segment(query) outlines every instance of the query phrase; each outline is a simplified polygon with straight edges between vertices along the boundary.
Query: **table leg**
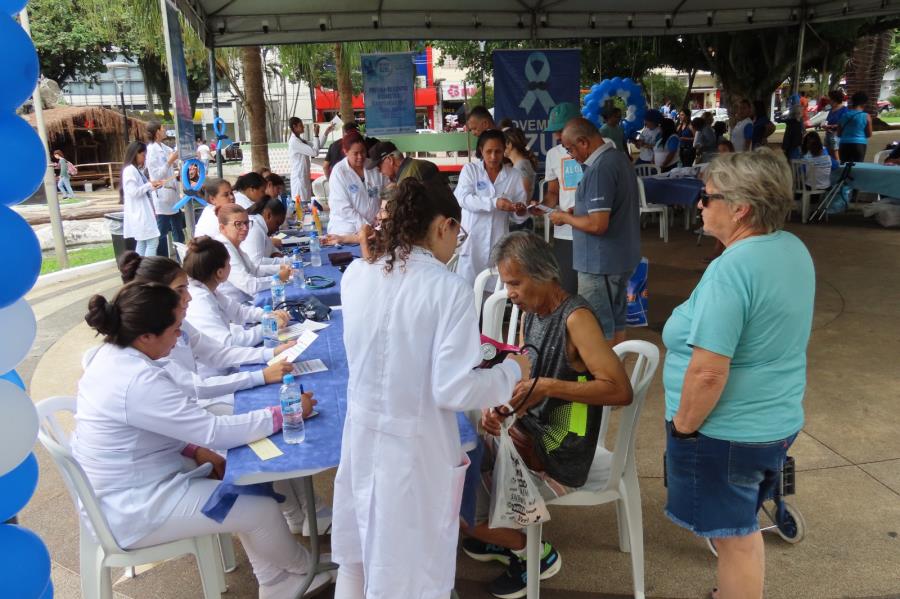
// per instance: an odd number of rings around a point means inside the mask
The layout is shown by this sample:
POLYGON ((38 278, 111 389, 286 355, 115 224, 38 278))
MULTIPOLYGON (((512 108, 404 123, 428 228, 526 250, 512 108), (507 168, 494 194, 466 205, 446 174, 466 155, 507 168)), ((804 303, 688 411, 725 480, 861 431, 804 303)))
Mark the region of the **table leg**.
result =
POLYGON ((299 596, 302 597, 306 592, 318 573, 337 569, 338 565, 331 562, 320 563, 320 557, 319 536, 316 509, 315 497, 312 476, 301 477, 301 482, 303 489, 310 529, 310 546, 311 560, 309 572, 306 580, 301 589, 299 596))

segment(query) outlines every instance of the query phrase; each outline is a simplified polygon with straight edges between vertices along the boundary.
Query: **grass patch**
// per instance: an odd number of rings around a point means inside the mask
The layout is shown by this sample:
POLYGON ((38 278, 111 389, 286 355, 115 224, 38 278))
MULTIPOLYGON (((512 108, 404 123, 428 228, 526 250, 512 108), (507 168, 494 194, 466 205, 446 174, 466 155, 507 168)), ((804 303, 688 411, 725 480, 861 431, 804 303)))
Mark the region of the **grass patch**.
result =
MULTIPOLYGON (((80 266, 114 258, 113 244, 109 244, 73 249, 68 252, 68 259, 70 267, 80 266)), ((58 271, 60 267, 54 252, 43 257, 40 274, 42 275, 58 271)))

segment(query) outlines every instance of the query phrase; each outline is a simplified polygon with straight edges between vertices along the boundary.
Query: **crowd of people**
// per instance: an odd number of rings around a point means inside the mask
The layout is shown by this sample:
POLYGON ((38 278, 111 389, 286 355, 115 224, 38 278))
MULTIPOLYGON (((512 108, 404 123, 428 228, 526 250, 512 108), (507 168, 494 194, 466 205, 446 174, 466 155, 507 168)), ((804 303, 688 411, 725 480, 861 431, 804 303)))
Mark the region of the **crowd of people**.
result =
MULTIPOLYGON (((480 107, 471 110, 465 125, 476 138, 476 158, 464 165, 453 190, 433 163, 403 155, 392 142, 365 137, 352 122, 327 150, 327 243, 360 244, 362 256, 347 267, 340 288, 348 375, 347 410, 332 506, 308 506, 287 482, 274 489, 288 498, 280 506, 268 495, 240 495, 222 523, 200 512, 225 470, 224 450, 269 436, 282 428, 281 406, 234 415, 234 392, 280 381, 294 366, 280 361, 259 370, 239 371, 240 365, 261 364, 293 346, 260 347, 264 311, 252 302, 276 281, 290 278, 276 233, 296 210, 312 201, 309 166, 331 128, 307 142, 302 121, 290 119, 290 199, 282 177, 269 171, 244 173, 233 182, 211 178, 203 184, 204 208, 180 264, 165 255, 167 233, 184 242, 181 214, 174 211, 176 154, 163 143, 161 127, 150 125, 151 140, 129 144, 122 176, 126 234, 138 246, 119 260, 124 286, 111 298, 93 296, 86 319, 104 341, 83 360, 73 452, 92 484, 116 539, 124 547, 142 547, 192 535, 235 532, 248 553, 263 599, 294 598, 310 566, 308 551, 293 538, 313 514, 331 528, 338 598, 448 597, 453 589, 459 532, 466 556, 505 565, 488 590, 500 599, 526 596, 525 536, 520 530, 490 527, 491 474, 501 423, 515 413, 510 435, 541 496, 548 501, 586 485, 597 446, 604 406, 628 405, 634 397, 629 378, 612 348, 626 338, 627 284, 641 257, 637 163, 653 163, 663 172, 681 165, 707 164, 700 201, 704 226, 724 248, 685 303, 676 308, 663 329, 668 496, 665 512, 673 522, 717 543, 718 587, 712 594, 723 599, 762 598, 764 563, 757 514, 800 428, 814 290, 814 269, 806 247, 782 227, 793 204, 791 172, 785 157, 763 147, 774 128, 761 107, 741 101, 728 139, 705 116, 692 119, 688 111, 650 111, 637 139, 624 138, 620 109, 609 109, 599 130, 571 102, 553 106, 546 125, 557 143, 547 152, 543 203, 535 197, 538 165, 522 131, 480 107), (518 343, 527 349, 490 368, 478 368, 482 359, 473 285, 477 274, 494 267, 511 300, 523 313, 518 343), (473 519, 460 523, 460 498, 469 460, 461 448, 455 412, 480 409, 483 456, 473 519), (547 214, 553 227, 551 244, 529 230, 529 219, 547 214), (633 164, 628 143, 639 151, 633 164)), ((830 145, 852 157, 869 126, 855 98, 825 144, 812 132, 801 144, 815 167, 824 169, 830 145)), ((558 547, 544 540, 540 553, 541 579, 556 575, 564 564, 558 547)), ((312 390, 301 397, 305 415, 316 405, 312 390)), ((313 591, 333 582, 325 572, 314 577, 313 591)), ((273 306, 279 327, 289 324, 290 315, 273 306)))

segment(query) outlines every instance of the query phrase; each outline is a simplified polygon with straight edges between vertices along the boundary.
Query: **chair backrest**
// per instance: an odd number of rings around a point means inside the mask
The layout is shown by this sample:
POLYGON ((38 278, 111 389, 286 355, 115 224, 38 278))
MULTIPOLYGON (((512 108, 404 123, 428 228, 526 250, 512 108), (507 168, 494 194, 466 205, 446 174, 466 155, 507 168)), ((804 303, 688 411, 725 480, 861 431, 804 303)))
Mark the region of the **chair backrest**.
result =
POLYGON ((639 204, 640 208, 644 209, 648 207, 645 190, 645 188, 642 180, 639 176, 637 179, 638 186, 639 204))
MULTIPOLYGON (((548 212, 542 216, 543 220, 544 230, 543 228, 545 242, 549 243, 552 235, 553 224, 550 220, 548 212)), ((539 198, 539 203, 543 204, 545 195, 545 191, 548 184, 547 179, 543 178, 538 182, 539 198)))
POLYGON ((80 504, 89 521, 95 535, 105 553, 122 552, 111 532, 87 476, 72 455, 69 436, 62 427, 59 421, 59 413, 64 412, 76 413, 76 401, 74 397, 51 397, 36 404, 40 425, 38 437, 61 472, 64 481, 77 511, 80 504))
MULTIPOLYGON (((620 421, 610 469, 610 476, 605 489, 616 489, 628 463, 634 461, 635 433, 641 412, 648 390, 659 364, 659 350, 654 344, 639 340, 628 340, 617 345, 612 349, 622 361, 630 354, 636 354, 637 358, 630 377, 633 393, 633 399, 631 404, 620 409, 620 421)), ((601 432, 604 436, 612 410, 610 406, 605 406, 602 415, 603 424, 601 432)), ((598 453, 603 453, 602 436, 597 445, 598 453)))
POLYGON ((477 275, 473 287, 476 310, 476 313, 480 318, 484 301, 484 295, 491 277, 495 277, 493 292, 495 293, 503 288, 502 282, 500 280, 497 268, 490 268, 484 270, 477 275))
POLYGON ((312 184, 313 195, 317 198, 327 198, 329 194, 329 186, 328 181, 326 177, 322 176, 314 180, 312 184))
POLYGON ((793 191, 796 193, 801 193, 805 191, 807 183, 807 168, 809 163, 804 160, 795 159, 791 161, 793 185, 793 191))
POLYGON ((178 256, 179 262, 183 263, 187 254, 187 248, 186 244, 179 242, 173 242, 174 247, 178 256))
POLYGON ((459 260, 459 254, 455 252, 448 262, 446 266, 450 272, 456 272, 459 260))
POLYGON ((876 153, 873 160, 874 164, 884 164, 886 160, 892 152, 891 150, 883 150, 876 153))
POLYGON ((659 168, 654 164, 640 164, 634 166, 635 172, 638 177, 652 176, 660 174, 659 168))
POLYGON ((484 303, 482 325, 482 334, 492 339, 512 345, 518 345, 518 329, 520 310, 518 306, 512 305, 509 325, 504 337, 503 324, 508 298, 508 294, 504 288, 492 294, 484 303))

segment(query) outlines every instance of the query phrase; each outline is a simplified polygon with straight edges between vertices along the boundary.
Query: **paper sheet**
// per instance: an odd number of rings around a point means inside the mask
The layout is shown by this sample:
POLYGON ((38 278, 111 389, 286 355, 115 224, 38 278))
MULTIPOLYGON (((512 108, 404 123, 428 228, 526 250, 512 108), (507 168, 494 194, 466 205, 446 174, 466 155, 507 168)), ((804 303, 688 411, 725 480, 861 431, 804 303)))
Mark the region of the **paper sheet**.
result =
POLYGON ((300 337, 304 332, 311 331, 313 332, 321 330, 329 326, 328 324, 318 322, 313 320, 308 319, 300 323, 296 323, 288 327, 279 330, 278 337, 280 341, 284 342, 300 337))
POLYGON ((287 236, 287 234, 283 232, 279 232, 276 234, 272 236, 277 239, 284 240, 287 236))
POLYGON ((310 330, 306 330, 298 337, 296 345, 291 347, 268 361, 269 366, 277 362, 285 360, 293 362, 317 339, 318 335, 310 330))
POLYGON ((268 438, 264 438, 248 444, 248 445, 261 460, 269 460, 283 455, 283 452, 268 438))
POLYGON ((535 204, 528 207, 531 208, 536 209, 542 212, 547 213, 553 212, 559 209, 553 206, 552 208, 542 204, 535 204))
POLYGON ((331 120, 331 123, 336 127, 341 126, 343 125, 343 121, 339 113, 331 120))
POLYGON ((284 245, 295 245, 300 244, 304 242, 308 242, 310 237, 283 236, 285 237, 281 237, 282 243, 284 245))
POLYGON ((300 375, 311 374, 329 370, 322 360, 317 359, 295 363, 293 374, 296 375, 300 375))

